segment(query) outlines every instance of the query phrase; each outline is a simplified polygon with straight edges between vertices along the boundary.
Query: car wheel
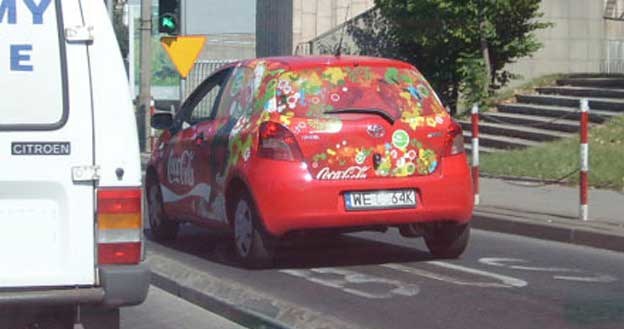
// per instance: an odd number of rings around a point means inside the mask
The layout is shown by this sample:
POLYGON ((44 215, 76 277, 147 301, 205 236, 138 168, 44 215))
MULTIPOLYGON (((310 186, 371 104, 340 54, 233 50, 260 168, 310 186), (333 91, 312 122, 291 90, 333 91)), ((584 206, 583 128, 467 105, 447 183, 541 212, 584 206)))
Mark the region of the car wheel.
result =
POLYGON ((178 231, 178 223, 172 220, 168 219, 164 211, 161 190, 157 181, 154 180, 148 184, 147 190, 148 216, 150 227, 150 231, 155 240, 160 241, 170 241, 176 238, 178 231))
POLYGON ((470 233, 470 225, 468 224, 447 223, 435 223, 426 226, 424 238, 427 246, 432 255, 437 258, 458 258, 465 250, 468 244, 470 233))
POLYGON ((235 204, 233 215, 234 233, 234 241, 236 253, 241 262, 245 267, 252 268, 264 268, 269 267, 273 264, 274 256, 274 249, 272 245, 271 237, 266 233, 260 223, 255 207, 251 201, 251 199, 247 193, 242 193, 235 204))

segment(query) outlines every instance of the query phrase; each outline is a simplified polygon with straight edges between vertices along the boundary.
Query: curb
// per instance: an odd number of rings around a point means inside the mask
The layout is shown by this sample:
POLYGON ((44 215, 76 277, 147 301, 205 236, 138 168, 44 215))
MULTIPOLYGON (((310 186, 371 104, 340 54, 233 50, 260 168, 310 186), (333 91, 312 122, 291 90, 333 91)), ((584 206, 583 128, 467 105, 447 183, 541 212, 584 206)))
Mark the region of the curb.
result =
POLYGON ((593 226, 586 226, 589 224, 560 217, 556 217, 543 215, 541 216, 537 215, 531 219, 525 217, 522 213, 507 210, 500 212, 488 209, 489 210, 475 210, 472 225, 475 228, 490 231, 524 236, 534 238, 590 247, 620 252, 624 252, 624 231, 621 226, 600 225, 599 223, 593 226))
POLYGON ((567 186, 570 181, 566 179, 562 180, 548 179, 543 179, 531 177, 521 176, 515 176, 499 175, 480 172, 480 177, 482 178, 493 179, 504 180, 502 181, 522 182, 538 184, 549 185, 556 185, 567 186))
POLYGON ((160 273, 151 272, 151 284, 165 291, 200 307, 247 328, 278 329, 290 329, 284 324, 279 323, 263 315, 252 310, 244 309, 242 307, 235 305, 217 297, 202 293, 199 290, 184 286, 160 273))
POLYGON ((229 320, 247 328, 268 329, 286 329, 291 328, 314 329, 356 329, 353 325, 344 322, 330 315, 319 313, 315 311, 306 309, 294 303, 278 299, 264 292, 257 291, 253 288, 204 271, 199 271, 192 266, 168 256, 148 252, 146 262, 150 267, 152 275, 151 284, 165 291, 229 320))

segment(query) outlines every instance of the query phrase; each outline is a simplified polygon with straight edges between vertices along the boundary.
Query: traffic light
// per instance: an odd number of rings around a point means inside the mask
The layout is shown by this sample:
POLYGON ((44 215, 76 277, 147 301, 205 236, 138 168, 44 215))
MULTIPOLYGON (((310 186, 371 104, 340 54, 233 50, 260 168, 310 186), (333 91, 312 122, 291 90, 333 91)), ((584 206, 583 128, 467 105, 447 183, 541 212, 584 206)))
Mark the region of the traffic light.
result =
POLYGON ((180 0, 159 0, 158 32, 173 35, 178 35, 180 31, 180 0))

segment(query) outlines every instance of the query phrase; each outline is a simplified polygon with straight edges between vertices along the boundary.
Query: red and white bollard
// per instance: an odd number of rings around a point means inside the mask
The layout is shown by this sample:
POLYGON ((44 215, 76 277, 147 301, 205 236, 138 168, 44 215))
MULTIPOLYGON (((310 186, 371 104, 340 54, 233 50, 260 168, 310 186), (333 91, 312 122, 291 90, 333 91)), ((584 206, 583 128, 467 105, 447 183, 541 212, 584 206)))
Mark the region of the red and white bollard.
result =
POLYGON ((474 104, 472 108, 472 115, 471 119, 472 127, 472 177, 473 181, 474 201, 475 206, 480 204, 479 183, 479 177, 480 173, 479 168, 479 108, 477 104, 474 104))
POLYGON ((582 99, 580 103, 581 107, 580 139, 580 210, 579 215, 581 220, 586 221, 588 220, 588 186, 589 158, 588 132, 589 124, 589 103, 588 99, 582 99))

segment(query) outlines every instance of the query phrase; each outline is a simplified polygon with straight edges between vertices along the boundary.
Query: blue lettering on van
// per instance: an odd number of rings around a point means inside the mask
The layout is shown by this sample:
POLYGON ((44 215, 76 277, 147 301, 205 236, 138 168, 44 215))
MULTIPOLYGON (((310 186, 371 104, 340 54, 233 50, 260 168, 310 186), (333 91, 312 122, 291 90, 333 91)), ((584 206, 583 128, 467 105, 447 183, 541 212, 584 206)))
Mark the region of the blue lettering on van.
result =
POLYGON ((29 64, 31 57, 27 52, 32 52, 32 45, 23 44, 25 45, 11 45, 10 49, 11 67, 11 71, 33 71, 33 66, 29 64))
POLYGON ((52 0, 41 0, 39 4, 37 6, 33 0, 24 0, 24 2, 32 13, 33 20, 33 24, 43 24, 43 15, 48 7, 51 1, 52 0))
POLYGON ((0 23, 4 22, 5 15, 6 16, 8 16, 8 23, 11 24, 16 24, 16 7, 15 0, 0 0, 0 23))
MULTIPOLYGON (((32 24, 37 25, 43 24, 43 17, 45 12, 49 6, 52 0, 41 0, 37 5, 34 0, 23 0, 24 4, 26 5, 30 12, 32 16, 32 24)), ((16 0, 0 0, 0 23, 4 22, 5 17, 7 17, 8 24, 17 24, 16 5, 16 0)))

